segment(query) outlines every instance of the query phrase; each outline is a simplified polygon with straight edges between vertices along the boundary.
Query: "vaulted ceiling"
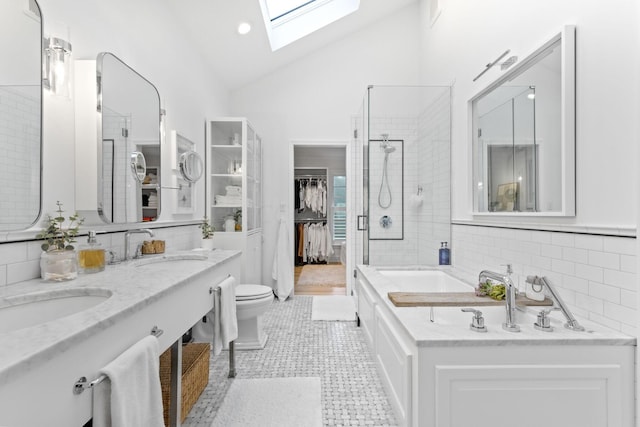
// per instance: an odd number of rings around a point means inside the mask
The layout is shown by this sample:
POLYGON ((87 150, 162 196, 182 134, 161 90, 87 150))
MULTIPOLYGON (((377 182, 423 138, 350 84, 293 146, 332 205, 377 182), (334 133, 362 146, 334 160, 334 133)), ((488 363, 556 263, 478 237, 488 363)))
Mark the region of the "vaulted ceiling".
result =
POLYGON ((215 72, 217 77, 231 90, 242 87, 276 70, 348 35, 376 22, 384 25, 384 17, 418 0, 361 0, 358 11, 303 38, 274 52, 271 51, 258 0, 171 0, 169 3, 176 18, 178 27, 184 29, 215 72), (237 27, 240 22, 249 22, 253 28, 249 34, 242 36, 238 34, 237 27))

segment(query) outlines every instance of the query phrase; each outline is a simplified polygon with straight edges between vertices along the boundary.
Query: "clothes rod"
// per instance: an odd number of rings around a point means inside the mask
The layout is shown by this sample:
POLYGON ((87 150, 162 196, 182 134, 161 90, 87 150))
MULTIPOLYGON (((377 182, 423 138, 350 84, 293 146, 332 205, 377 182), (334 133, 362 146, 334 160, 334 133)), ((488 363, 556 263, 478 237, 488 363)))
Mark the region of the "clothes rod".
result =
MULTIPOLYGON (((75 382, 73 390, 73 394, 80 394, 86 389, 90 389, 104 381, 108 377, 103 374, 89 383, 86 377, 81 377, 75 382)), ((156 337, 163 335, 163 330, 158 328, 156 325, 151 330, 150 334, 156 337)))
POLYGON ((327 177, 327 175, 295 175, 294 177, 295 179, 299 179, 302 178, 302 179, 309 178, 317 178, 326 179, 327 177))

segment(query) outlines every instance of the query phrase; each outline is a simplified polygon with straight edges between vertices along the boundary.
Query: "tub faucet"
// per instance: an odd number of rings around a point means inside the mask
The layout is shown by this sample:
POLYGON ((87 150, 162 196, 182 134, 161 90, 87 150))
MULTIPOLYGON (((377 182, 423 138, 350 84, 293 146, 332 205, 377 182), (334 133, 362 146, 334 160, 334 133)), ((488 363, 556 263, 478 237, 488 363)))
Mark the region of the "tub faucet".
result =
POLYGON ((479 282, 482 282, 487 279, 490 279, 505 285, 505 297, 506 319, 502 326, 504 330, 511 332, 520 332, 520 327, 515 323, 516 307, 515 299, 516 295, 516 289, 510 277, 513 272, 511 264, 507 264, 506 274, 502 274, 486 270, 481 271, 479 275, 479 282))
POLYGON ((151 237, 155 236, 154 235, 153 231, 149 229, 139 229, 135 230, 129 230, 125 232, 124 239, 124 261, 130 260, 129 256, 130 236, 131 234, 144 233, 148 234, 151 237))
POLYGON ((585 331, 584 327, 580 325, 564 302, 555 288, 551 283, 550 280, 545 277, 533 276, 527 276, 526 282, 537 285, 542 285, 546 287, 557 304, 559 309, 563 314, 567 321, 564 326, 568 329, 576 331, 585 331))

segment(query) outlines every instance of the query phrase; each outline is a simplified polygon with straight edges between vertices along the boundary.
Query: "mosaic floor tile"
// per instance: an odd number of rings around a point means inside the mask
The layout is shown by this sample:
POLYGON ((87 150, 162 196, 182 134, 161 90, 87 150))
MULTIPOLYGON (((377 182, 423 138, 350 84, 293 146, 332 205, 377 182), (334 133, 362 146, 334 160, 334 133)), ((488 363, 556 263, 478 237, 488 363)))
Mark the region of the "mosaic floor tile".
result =
MULTIPOLYGON (((297 296, 292 300, 281 302, 275 301, 263 319, 264 328, 269 337, 266 347, 262 350, 236 351, 237 378, 314 377, 321 377, 322 391, 323 425, 328 426, 397 426, 393 412, 375 367, 374 361, 361 330, 353 322, 311 321, 312 296, 297 296)), ((211 359, 209 384, 183 423, 184 427, 209 426, 214 418, 233 379, 228 378, 228 354, 224 352, 219 356, 211 359)))

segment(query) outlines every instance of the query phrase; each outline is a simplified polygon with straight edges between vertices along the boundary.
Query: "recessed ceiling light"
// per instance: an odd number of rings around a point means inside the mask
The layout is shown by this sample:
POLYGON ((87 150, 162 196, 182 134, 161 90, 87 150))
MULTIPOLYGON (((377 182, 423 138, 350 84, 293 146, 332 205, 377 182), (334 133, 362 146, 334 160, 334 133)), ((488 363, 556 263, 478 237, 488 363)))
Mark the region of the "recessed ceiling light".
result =
POLYGON ((250 24, 246 22, 243 22, 239 24, 237 30, 240 35, 244 35, 248 34, 251 30, 251 26, 250 24))

